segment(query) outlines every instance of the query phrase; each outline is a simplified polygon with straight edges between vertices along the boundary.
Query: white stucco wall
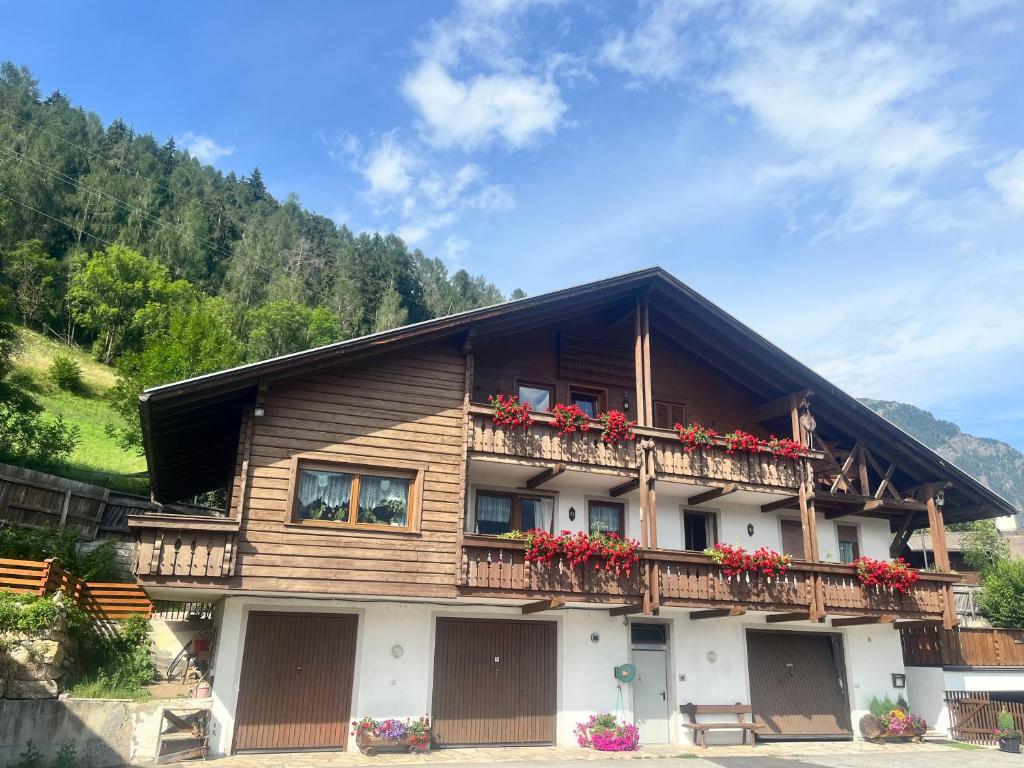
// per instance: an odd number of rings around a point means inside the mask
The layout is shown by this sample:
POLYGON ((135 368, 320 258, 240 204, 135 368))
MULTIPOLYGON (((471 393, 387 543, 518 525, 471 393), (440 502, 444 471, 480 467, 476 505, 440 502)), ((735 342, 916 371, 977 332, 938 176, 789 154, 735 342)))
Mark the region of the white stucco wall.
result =
POLYGON ((944 702, 945 692, 945 673, 941 667, 907 667, 907 690, 906 697, 913 711, 925 719, 932 731, 948 735, 949 723, 948 710, 944 702))
MULTIPOLYGON (((222 609, 213 689, 211 751, 218 755, 230 750, 248 612, 255 610, 352 613, 359 617, 352 716, 413 718, 430 712, 436 618, 447 616, 491 617, 525 620, 518 608, 411 603, 226 597, 222 609), (401 645, 402 654, 396 658, 391 649, 401 645)), ((660 617, 630 617, 633 621, 666 623, 669 634, 668 672, 670 697, 667 703, 671 740, 687 744, 691 734, 680 727, 679 703, 750 703, 747 668, 746 629, 766 627, 762 615, 692 621, 684 609, 662 609, 660 617)), ((630 722, 633 714, 630 685, 622 685, 621 709, 613 669, 631 658, 629 627, 622 617, 611 617, 605 609, 570 609, 525 618, 555 622, 558 626, 557 741, 559 745, 574 746, 574 724, 597 712, 620 712, 630 722)), ((843 636, 854 729, 873 695, 895 697, 890 675, 904 672, 898 633, 889 625, 876 627, 851 627, 837 632, 843 636)), ((772 630, 818 632, 838 630, 807 624, 794 624, 772 630)), ((713 733, 711 742, 732 743, 739 737, 734 732, 713 733)))
MULTIPOLYGON (((719 541, 740 545, 751 551, 764 546, 778 551, 782 550, 780 518, 799 520, 799 514, 793 510, 763 514, 759 504, 722 503, 701 505, 700 510, 717 514, 719 541), (753 534, 748 534, 748 524, 753 526, 753 534)), ((626 504, 626 535, 632 538, 640 539, 639 504, 634 493, 612 500, 600 493, 570 488, 560 490, 554 497, 554 531, 566 530, 578 531, 587 529, 587 502, 591 499, 606 499, 626 504), (569 520, 569 509, 575 509, 575 520, 569 520)), ((683 549, 681 517, 686 498, 693 494, 692 487, 662 483, 658 488, 657 505, 658 544, 663 548, 683 549)), ((889 559, 888 549, 892 538, 887 521, 853 516, 838 520, 839 524, 856 526, 859 530, 861 553, 879 559, 889 559)), ((830 521, 819 515, 817 521, 819 551, 822 559, 837 562, 839 555, 836 521, 830 521)), ((488 489, 515 492, 515 487, 505 487, 491 483, 486 485, 488 489)), ((476 486, 471 489, 470 510, 475 509, 476 486)), ((471 513, 466 520, 466 530, 473 530, 473 521, 471 513)))

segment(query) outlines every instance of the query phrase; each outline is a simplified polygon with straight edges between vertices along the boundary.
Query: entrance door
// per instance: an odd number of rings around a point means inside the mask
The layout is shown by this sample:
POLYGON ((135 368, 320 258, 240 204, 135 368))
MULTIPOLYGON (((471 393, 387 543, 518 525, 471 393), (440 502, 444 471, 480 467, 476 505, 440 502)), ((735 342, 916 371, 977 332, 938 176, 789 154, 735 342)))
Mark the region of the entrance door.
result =
POLYGON ((556 624, 548 622, 438 618, 436 631, 432 712, 434 739, 443 746, 495 744, 553 744, 555 739, 557 668, 556 624))
POLYGON ((349 727, 355 657, 357 617, 353 615, 319 615, 252 612, 249 617, 243 656, 236 719, 235 750, 284 750, 330 748, 345 748, 349 727))
POLYGON ((633 623, 631 627, 632 662, 636 668, 636 676, 632 684, 634 720, 639 732, 641 744, 664 744, 670 741, 668 705, 667 625, 633 623))
POLYGON ((747 634, 748 658, 752 706, 754 721, 763 726, 758 735, 786 737, 849 738, 852 734, 841 636, 822 633, 772 632, 749 630, 747 634))

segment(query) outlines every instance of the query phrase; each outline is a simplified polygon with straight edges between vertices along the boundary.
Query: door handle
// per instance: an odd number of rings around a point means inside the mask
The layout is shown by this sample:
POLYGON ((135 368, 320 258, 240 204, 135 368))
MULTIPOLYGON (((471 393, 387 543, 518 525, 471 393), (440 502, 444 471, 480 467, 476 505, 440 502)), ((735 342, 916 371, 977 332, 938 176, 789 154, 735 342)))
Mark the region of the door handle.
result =
POLYGON ((303 671, 303 667, 299 666, 296 667, 296 672, 300 672, 303 671))
POLYGON ((664 691, 660 693, 660 695, 664 702, 666 699, 666 691, 665 693, 664 691))

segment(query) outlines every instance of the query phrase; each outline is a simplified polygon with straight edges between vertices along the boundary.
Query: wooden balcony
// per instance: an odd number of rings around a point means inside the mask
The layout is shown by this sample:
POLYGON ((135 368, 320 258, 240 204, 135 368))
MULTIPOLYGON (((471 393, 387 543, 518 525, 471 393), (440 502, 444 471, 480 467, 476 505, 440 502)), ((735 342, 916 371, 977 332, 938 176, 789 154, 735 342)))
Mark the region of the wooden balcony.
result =
POLYGON ((745 576, 730 579, 723 576, 718 566, 702 553, 661 550, 644 550, 638 568, 628 576, 589 567, 571 568, 562 560, 545 565, 525 563, 522 542, 467 534, 463 543, 460 592, 497 597, 543 598, 551 595, 582 602, 615 603, 640 602, 649 587, 661 606, 699 608, 733 608, 784 613, 809 612, 814 604, 816 586, 820 584, 824 614, 839 616, 896 616, 900 619, 942 621, 945 607, 945 590, 957 579, 956 575, 924 573, 907 596, 861 586, 851 565, 796 562, 784 577, 770 580, 745 576))
POLYGON ((145 583, 146 577, 172 577, 187 578, 232 576, 235 572, 237 555, 236 540, 239 525, 237 520, 226 518, 174 515, 165 514, 130 517, 127 525, 136 532, 137 541, 133 572, 145 583))
MULTIPOLYGON (((493 412, 488 406, 474 405, 470 408, 469 443, 471 456, 532 463, 562 464, 582 469, 611 470, 633 472, 639 467, 638 450, 636 443, 608 446, 599 441, 600 423, 594 420, 588 433, 559 436, 551 424, 553 418, 548 414, 533 414, 534 423, 528 432, 509 431, 492 423, 493 412)), ((661 477, 679 476, 718 483, 729 482, 745 488, 794 493, 799 486, 801 475, 800 462, 766 454, 728 454, 724 439, 718 438, 713 448, 686 452, 674 431, 636 426, 638 440, 649 439, 654 442, 655 468, 661 477)))

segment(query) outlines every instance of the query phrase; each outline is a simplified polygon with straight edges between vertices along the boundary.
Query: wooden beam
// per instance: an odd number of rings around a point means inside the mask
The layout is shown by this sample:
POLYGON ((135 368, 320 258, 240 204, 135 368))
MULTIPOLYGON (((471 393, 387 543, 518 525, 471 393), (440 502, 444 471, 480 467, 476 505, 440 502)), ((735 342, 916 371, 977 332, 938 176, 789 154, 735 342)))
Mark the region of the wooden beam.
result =
POLYGON ((686 502, 687 506, 696 506, 719 498, 739 490, 735 483, 728 483, 721 487, 712 489, 708 491, 688 498, 686 502))
POLYGON ((905 520, 890 545, 890 557, 895 558, 899 556, 913 534, 912 523, 915 517, 914 513, 910 512, 906 516, 905 520))
POLYGON ((761 505, 760 509, 762 513, 767 513, 781 509, 793 509, 799 507, 799 496, 792 496, 784 499, 778 500, 767 504, 761 505))
POLYGON ((566 468, 564 464, 558 464, 545 469, 527 480, 526 485, 527 489, 535 489, 547 482, 557 477, 564 472, 566 468))
POLYGON ((688 615, 691 620, 698 620, 739 616, 746 614, 746 609, 737 607, 730 608, 705 610, 692 612, 688 615))
POLYGON ((876 616, 865 616, 833 619, 831 623, 832 627, 841 627, 865 625, 880 624, 895 624, 898 616, 890 614, 883 614, 876 616))
POLYGON ((794 612, 790 613, 771 614, 766 617, 766 623, 778 623, 796 621, 810 621, 812 616, 807 612, 794 612))
POLYGON ((531 614, 553 609, 562 608, 565 604, 564 599, 559 597, 553 597, 542 600, 529 603, 522 606, 521 610, 523 614, 531 614))
POLYGON ((615 486, 609 490, 609 496, 614 497, 622 496, 639 488, 640 484, 639 478, 634 478, 615 486))
POLYGON ((882 501, 879 507, 896 510, 926 511, 927 507, 926 502, 903 500, 875 499, 854 493, 847 493, 833 494, 828 492, 820 491, 815 493, 814 497, 816 501, 826 504, 840 504, 853 505, 859 507, 870 502, 882 501))
POLYGON ((942 620, 909 620, 907 621, 897 621, 894 626, 898 629, 935 628, 942 626, 942 620))
POLYGON ((831 520, 853 515, 869 513, 882 508, 887 505, 884 500, 871 499, 858 506, 848 505, 842 509, 826 511, 825 518, 831 520))
POLYGON ((754 421, 760 423, 770 419, 791 413, 793 405, 793 399, 795 399, 797 404, 803 399, 812 395, 812 391, 808 389, 804 389, 797 392, 785 395, 763 404, 758 407, 754 410, 753 417, 754 421))
POLYGON ((644 612, 644 606, 641 604, 629 604, 622 606, 616 607, 609 610, 609 615, 613 617, 622 616, 644 612))

